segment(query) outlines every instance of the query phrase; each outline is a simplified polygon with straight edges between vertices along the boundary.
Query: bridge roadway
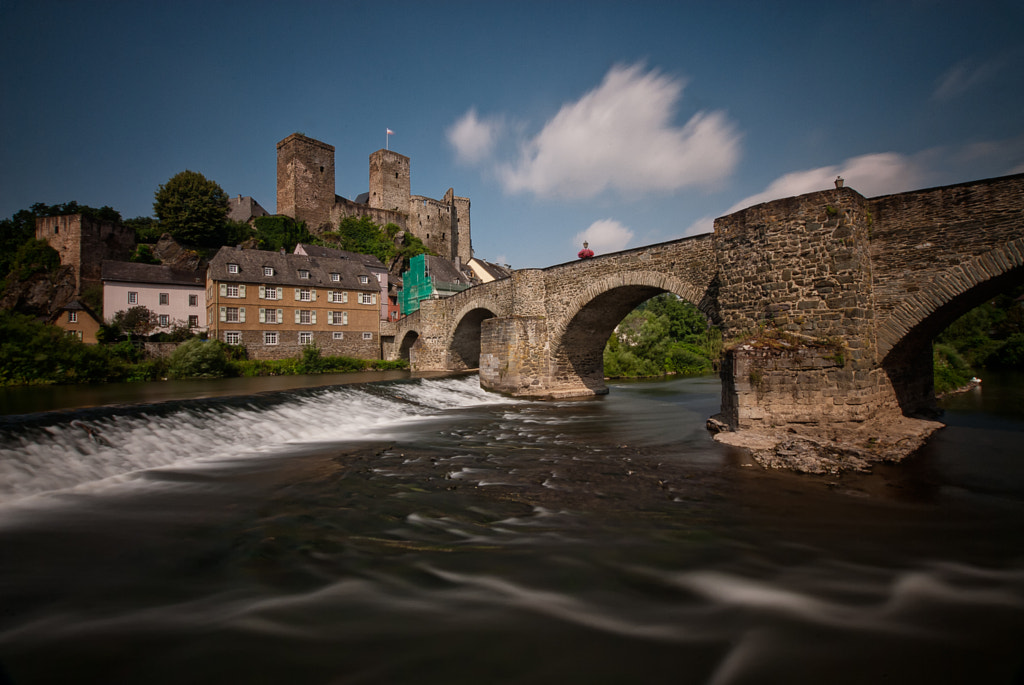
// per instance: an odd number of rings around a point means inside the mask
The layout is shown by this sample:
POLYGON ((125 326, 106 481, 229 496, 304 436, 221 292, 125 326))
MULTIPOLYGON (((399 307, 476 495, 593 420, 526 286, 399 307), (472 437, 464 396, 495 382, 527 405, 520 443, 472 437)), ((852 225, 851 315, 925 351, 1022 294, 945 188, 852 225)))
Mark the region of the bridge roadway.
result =
POLYGON ((481 386, 515 396, 553 398, 605 393, 602 351, 614 328, 636 305, 662 292, 671 292, 696 305, 729 342, 722 361, 722 419, 733 429, 843 421, 863 421, 884 413, 922 414, 934 409, 930 341, 956 318, 1024 277, 1024 174, 868 199, 847 186, 769 202, 715 219, 714 232, 539 269, 516 270, 510 278, 473 287, 447 299, 422 301, 420 311, 382 329, 385 358, 408 358, 414 370, 461 370, 479 368, 481 386))

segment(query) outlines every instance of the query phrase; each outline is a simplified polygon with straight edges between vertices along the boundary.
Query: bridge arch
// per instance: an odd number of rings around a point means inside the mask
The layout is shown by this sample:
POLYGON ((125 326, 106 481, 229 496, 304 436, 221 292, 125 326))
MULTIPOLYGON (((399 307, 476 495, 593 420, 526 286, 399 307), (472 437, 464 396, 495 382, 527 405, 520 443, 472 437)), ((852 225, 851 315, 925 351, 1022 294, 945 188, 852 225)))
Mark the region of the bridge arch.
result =
POLYGON ((399 344, 397 350, 397 359, 404 360, 411 363, 413 362, 412 356, 412 350, 419 338, 419 333, 413 329, 406 330, 399 344))
POLYGON ((482 322, 496 316, 496 302, 484 301, 473 301, 462 308, 454 319, 456 323, 447 342, 448 354, 448 368, 452 370, 466 370, 479 368, 480 358, 482 322))
POLYGON ((604 382, 603 353, 608 338, 621 321, 641 303, 663 292, 672 293, 693 304, 716 326, 720 323, 706 286, 702 288, 668 273, 649 271, 625 271, 595 279, 570 299, 562 317, 549 331, 552 350, 553 376, 566 381, 578 378, 585 388, 597 394, 607 392, 604 382))
POLYGON ((934 405, 931 341, 957 319, 975 307, 991 299, 1015 284, 1024 281, 1024 238, 1015 240, 953 266, 934 278, 928 288, 908 294, 878 326, 878 357, 892 383, 901 407, 906 413, 914 413, 934 405))

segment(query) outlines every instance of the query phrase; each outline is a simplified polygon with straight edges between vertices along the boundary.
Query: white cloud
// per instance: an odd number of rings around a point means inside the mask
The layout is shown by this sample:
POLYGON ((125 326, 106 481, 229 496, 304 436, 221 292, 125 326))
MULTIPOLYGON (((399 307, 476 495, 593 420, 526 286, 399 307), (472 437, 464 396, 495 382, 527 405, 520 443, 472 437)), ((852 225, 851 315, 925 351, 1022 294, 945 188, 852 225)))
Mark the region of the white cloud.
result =
POLYGON ((942 75, 932 95, 933 100, 946 101, 960 96, 964 94, 993 77, 998 68, 996 63, 988 63, 980 65, 973 65, 968 60, 955 65, 942 75))
POLYGON ((714 217, 710 216, 703 216, 693 222, 683 231, 683 237, 691 236, 709 233, 713 232, 714 226, 714 217))
POLYGON ((446 136, 455 150, 458 161, 470 164, 477 164, 489 158, 492 154, 498 138, 503 128, 501 120, 496 118, 480 119, 475 108, 471 108, 446 131, 446 136))
POLYGON ((519 160, 499 166, 498 174, 507 192, 531 192, 545 197, 588 198, 609 190, 632 194, 672 191, 689 186, 713 186, 733 173, 740 157, 740 136, 734 124, 721 111, 698 112, 682 127, 675 126, 672 120, 684 86, 684 82, 636 66, 613 66, 600 85, 575 102, 564 105, 534 138, 521 144, 519 160))
POLYGON ((737 202, 724 213, 726 215, 747 207, 774 200, 832 188, 836 177, 843 176, 845 184, 867 197, 900 192, 923 187, 929 174, 914 158, 894 153, 875 153, 852 158, 839 165, 827 166, 785 174, 771 183, 762 191, 737 202))
POLYGON ((625 249, 634 236, 633 231, 612 219, 594 221, 587 229, 576 234, 574 238, 575 245, 581 248, 584 241, 588 242, 588 247, 597 254, 614 252, 625 249))

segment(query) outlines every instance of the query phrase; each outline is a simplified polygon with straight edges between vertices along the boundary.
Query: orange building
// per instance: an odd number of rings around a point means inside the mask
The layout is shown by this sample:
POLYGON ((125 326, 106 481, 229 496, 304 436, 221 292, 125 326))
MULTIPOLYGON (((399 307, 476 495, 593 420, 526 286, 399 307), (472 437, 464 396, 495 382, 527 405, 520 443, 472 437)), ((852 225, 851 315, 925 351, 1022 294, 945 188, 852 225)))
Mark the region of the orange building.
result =
POLYGON ((97 335, 101 325, 100 318, 92 312, 92 310, 78 300, 73 300, 55 314, 51 321, 55 325, 65 330, 68 334, 76 337, 85 343, 94 344, 98 342, 97 335))
POLYGON ((320 257, 227 247, 222 247, 210 262, 207 277, 207 317, 210 336, 230 344, 245 346, 251 359, 275 359, 301 356, 303 347, 315 344, 325 355, 380 359, 380 286, 376 278, 359 259, 320 257))

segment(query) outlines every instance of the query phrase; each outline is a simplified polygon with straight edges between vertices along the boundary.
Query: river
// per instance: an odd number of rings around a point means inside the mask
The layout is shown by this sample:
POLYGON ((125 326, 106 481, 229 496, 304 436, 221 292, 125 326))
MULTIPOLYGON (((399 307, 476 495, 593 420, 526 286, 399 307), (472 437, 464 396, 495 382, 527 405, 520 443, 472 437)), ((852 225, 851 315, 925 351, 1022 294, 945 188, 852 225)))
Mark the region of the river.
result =
POLYGON ((980 389, 944 399, 946 427, 906 461, 864 474, 818 477, 766 471, 708 436, 703 421, 718 409, 720 387, 716 377, 614 384, 605 398, 554 402, 515 400, 484 392, 473 375, 292 388, 204 386, 160 399, 67 401, 81 408, 0 417, 0 683, 713 683, 1010 683, 1024 674, 1024 378, 987 378, 980 389))

